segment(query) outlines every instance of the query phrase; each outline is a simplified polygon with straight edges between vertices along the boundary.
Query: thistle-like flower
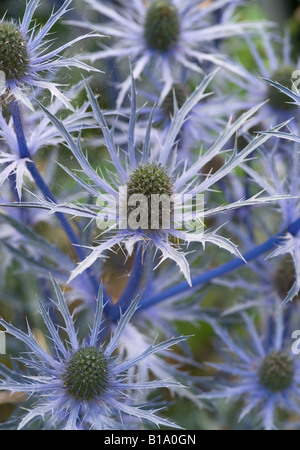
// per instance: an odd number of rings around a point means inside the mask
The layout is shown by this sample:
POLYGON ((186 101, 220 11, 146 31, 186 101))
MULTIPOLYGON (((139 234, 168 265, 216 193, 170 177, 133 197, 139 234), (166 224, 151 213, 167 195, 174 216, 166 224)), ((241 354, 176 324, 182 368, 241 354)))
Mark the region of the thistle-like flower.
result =
POLYGON ((40 0, 30 0, 27 4, 22 21, 19 24, 4 17, 0 22, 0 74, 2 74, 2 83, 5 82, 6 89, 2 97, 8 101, 13 96, 28 106, 31 107, 28 97, 23 90, 29 87, 40 88, 49 90, 52 96, 59 98, 66 106, 70 107, 70 103, 66 97, 58 88, 58 84, 48 79, 41 79, 42 72, 52 73, 56 70, 62 67, 77 67, 89 71, 94 69, 86 64, 73 57, 67 58, 60 54, 77 42, 92 36, 93 34, 83 35, 52 50, 48 50, 52 42, 46 39, 49 35, 50 31, 60 18, 67 12, 72 0, 66 0, 60 8, 55 12, 53 12, 44 26, 38 29, 37 24, 32 24, 32 19, 35 12, 40 3, 40 0))
MULTIPOLYGON (((248 108, 261 101, 268 100, 268 102, 261 110, 256 119, 256 123, 247 126, 259 125, 260 129, 264 129, 275 123, 295 117, 296 118, 291 126, 298 123, 297 114, 297 110, 294 103, 290 101, 288 96, 285 92, 275 88, 272 82, 289 89, 295 88, 295 83, 297 80, 300 64, 300 60, 294 61, 291 55, 291 46, 288 34, 281 38, 273 39, 272 34, 262 33, 261 38, 261 43, 262 49, 257 47, 250 38, 246 36, 246 42, 248 47, 255 62, 255 64, 251 71, 243 67, 239 67, 241 77, 236 76, 233 82, 247 92, 244 101, 244 107, 248 108), (280 52, 276 52, 276 45, 280 48, 280 52)), ((230 73, 226 74, 230 77, 230 73)))
MULTIPOLYGON (((201 204, 193 212, 194 227, 191 223, 191 208, 187 208, 182 214, 182 207, 185 193, 197 200, 197 195, 202 195, 217 182, 228 174, 268 139, 267 135, 256 137, 238 153, 236 148, 224 150, 225 146, 239 129, 261 106, 254 107, 234 122, 230 122, 213 145, 206 152, 202 151, 196 163, 177 160, 176 143, 178 134, 191 109, 207 94, 204 93, 214 74, 205 77, 198 87, 179 109, 175 101, 174 117, 163 143, 159 143, 155 146, 150 145, 152 114, 149 120, 142 149, 136 148, 134 135, 135 125, 137 119, 135 86, 133 77, 131 91, 132 103, 127 150, 121 152, 114 145, 113 130, 109 128, 95 96, 87 84, 87 91, 93 112, 105 139, 107 147, 117 174, 99 175, 91 166, 81 150, 80 135, 76 142, 59 120, 48 111, 44 109, 65 139, 84 172, 90 179, 94 186, 88 184, 81 178, 66 169, 69 174, 90 193, 98 198, 98 206, 53 205, 43 201, 35 206, 98 220, 98 227, 108 233, 113 234, 97 246, 91 248, 92 252, 72 273, 71 280, 91 265, 108 250, 117 245, 124 245, 130 255, 138 243, 142 244, 145 250, 149 244, 153 244, 162 255, 160 263, 169 258, 177 263, 187 280, 191 284, 189 264, 178 243, 200 242, 204 246, 207 242, 211 242, 238 256, 241 256, 236 246, 223 236, 217 234, 217 230, 204 233, 201 221, 204 217, 243 206, 274 201, 281 197, 264 198, 254 197, 204 211, 201 204), (136 195, 142 196, 147 207, 142 213, 145 220, 136 220, 134 228, 126 218, 124 223, 124 207, 127 214, 132 212, 135 219, 140 213, 131 203, 136 195), (212 174, 199 176, 200 170, 220 152, 227 155, 222 166, 212 174), (163 210, 161 202, 158 209, 152 208, 152 194, 161 200, 173 198, 177 195, 180 199, 179 205, 174 201, 170 201, 170 207, 163 210), (102 224, 107 222, 107 217, 114 222, 103 229, 102 224), (166 225, 162 216, 167 209, 169 213, 166 225), (152 226, 152 210, 158 214, 154 218, 156 226, 152 226), (182 224, 177 225, 178 213, 182 224), (120 187, 126 192, 125 199, 120 187)), ((282 127, 278 124, 275 130, 282 127)))
POLYGON ((199 397, 209 399, 217 399, 226 398, 231 401, 242 399, 245 405, 240 414, 240 421, 251 412, 256 412, 265 429, 275 429, 275 414, 279 408, 300 413, 299 398, 299 379, 300 360, 292 353, 291 348, 284 339, 284 331, 282 311, 278 309, 273 317, 269 317, 273 325, 269 329, 268 335, 260 337, 251 318, 247 314, 242 315, 249 338, 246 349, 238 344, 231 338, 226 330, 219 326, 217 322, 211 319, 207 319, 220 339, 225 344, 228 361, 221 363, 209 363, 210 366, 225 374, 235 377, 233 381, 226 380, 216 389, 199 397))
MULTIPOLYGON (((249 166, 243 166, 244 169, 252 179, 256 185, 260 186, 270 194, 289 192, 292 197, 286 202, 279 202, 279 208, 282 224, 282 228, 288 230, 282 241, 282 245, 272 252, 270 256, 275 257, 289 254, 292 258, 294 267, 294 282, 290 284, 290 288, 284 299, 285 303, 291 300, 298 295, 300 288, 300 274, 299 270, 300 258, 300 237, 297 225, 300 213, 300 208, 299 199, 297 195, 299 191, 299 169, 300 165, 299 154, 299 146, 300 142, 299 131, 299 126, 296 124, 292 131, 285 132, 281 131, 270 131, 264 132, 264 134, 281 138, 290 142, 278 141, 274 147, 272 152, 265 151, 263 157, 267 171, 262 175, 249 166), (281 154, 278 155, 277 149, 281 149, 281 154), (282 154, 284 159, 282 164, 282 154)), ((289 102, 290 106, 295 108, 297 104, 300 105, 300 97, 296 85, 293 85, 293 90, 275 81, 269 80, 269 85, 287 99, 291 98, 294 102, 289 102)))
MULTIPOLYGON (((99 0, 85 0, 91 9, 107 17, 109 22, 103 24, 84 22, 71 22, 71 23, 104 33, 113 38, 112 48, 102 50, 86 55, 92 61, 114 57, 119 59, 132 57, 134 78, 139 78, 143 71, 150 69, 158 80, 162 79, 164 86, 160 96, 162 101, 179 77, 178 73, 183 69, 196 73, 206 72, 206 66, 213 64, 224 67, 231 71, 231 65, 224 57, 217 54, 215 46, 216 40, 256 31, 266 25, 265 23, 245 22, 234 23, 229 21, 232 10, 236 3, 231 0, 224 0, 208 3, 203 0, 152 0, 147 3, 141 0, 137 0, 130 3, 124 0, 119 1, 121 7, 113 9, 99 0), (226 22, 215 24, 214 12, 219 12, 227 8, 231 11, 226 16, 226 22)), ((130 87, 130 76, 122 83, 118 101, 118 107, 122 104, 125 95, 130 87)))
POLYGON ((167 348, 180 342, 185 338, 173 338, 161 343, 151 345, 141 353, 130 359, 126 358, 123 351, 118 352, 120 340, 138 306, 138 298, 132 302, 126 313, 122 316, 111 338, 106 345, 101 341, 102 327, 103 298, 100 290, 98 298, 93 327, 84 342, 79 342, 73 319, 68 309, 62 291, 53 279, 53 284, 57 299, 54 303, 64 320, 63 331, 67 334, 68 343, 60 335, 59 328, 53 323, 46 308, 41 303, 40 307, 42 316, 50 336, 51 351, 47 352, 35 339, 30 329, 27 334, 0 318, 0 323, 7 332, 25 344, 29 351, 25 356, 18 359, 29 370, 23 373, 19 370, 12 371, 2 365, 0 369, 3 378, 0 384, 0 389, 14 393, 18 392, 30 395, 31 406, 19 424, 20 430, 39 418, 43 419, 42 428, 69 429, 119 429, 125 427, 135 417, 135 426, 143 421, 159 425, 176 426, 166 419, 158 417, 150 405, 134 404, 134 392, 142 392, 146 395, 150 389, 182 387, 177 383, 170 381, 161 381, 133 380, 132 373, 138 365, 159 352, 165 352, 167 348))
MULTIPOLYGON (((283 201, 279 201, 267 217, 263 209, 257 211, 255 217, 250 215, 243 221, 247 224, 243 230, 239 225, 231 221, 228 227, 232 234, 237 235, 242 246, 246 249, 254 248, 260 243, 259 238, 255 234, 249 233, 249 227, 255 230, 258 222, 265 231, 267 238, 271 239, 276 230, 285 231, 277 245, 271 248, 269 253, 263 258, 258 258, 250 262, 247 269, 253 273, 249 277, 244 273, 234 273, 227 279, 219 279, 218 283, 226 285, 230 288, 240 288, 245 291, 246 299, 230 308, 227 312, 235 312, 241 309, 257 306, 261 306, 273 309, 275 302, 286 303, 298 297, 300 286, 300 237, 299 232, 292 224, 296 224, 300 215, 300 205, 298 193, 300 188, 299 179, 300 162, 299 153, 299 144, 293 142, 288 144, 279 139, 273 143, 272 148, 261 146, 259 162, 254 160, 247 164, 242 164, 241 167, 247 175, 248 189, 260 187, 269 196, 284 195, 291 196, 283 201), (276 228, 270 226, 270 222, 276 224, 276 228)), ((243 183, 235 181, 236 192, 244 189, 243 183)), ((284 133, 287 137, 290 133, 284 133)))

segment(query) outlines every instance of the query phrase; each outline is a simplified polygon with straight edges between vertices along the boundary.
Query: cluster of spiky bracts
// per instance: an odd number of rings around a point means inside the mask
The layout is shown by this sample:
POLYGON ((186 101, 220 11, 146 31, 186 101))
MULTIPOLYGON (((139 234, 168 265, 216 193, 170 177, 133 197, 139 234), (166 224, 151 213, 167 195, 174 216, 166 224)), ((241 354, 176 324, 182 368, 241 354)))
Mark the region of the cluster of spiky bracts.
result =
POLYGON ((170 178, 166 172, 163 167, 154 163, 145 163, 137 167, 130 176, 128 184, 128 194, 131 195, 138 194, 145 195, 148 199, 152 194, 161 195, 166 195, 171 196, 173 191, 172 182, 170 178))
MULTIPOLYGON (((168 199, 172 197, 173 193, 173 185, 170 177, 163 167, 154 163, 146 163, 138 166, 130 176, 127 186, 127 191, 128 199, 134 195, 143 195, 147 201, 147 213, 148 211, 147 229, 151 229, 155 220, 157 221, 157 227, 158 229, 162 227, 163 215, 163 208, 161 202, 156 215, 152 212, 151 203, 151 198, 153 195, 162 198, 166 197, 168 199)), ((172 204, 171 203, 168 213, 172 219, 172 204)), ((128 215, 134 210, 134 207, 128 207, 128 215)))
POLYGON ((1 50, 0 61, 0 70, 4 72, 7 80, 11 80, 15 79, 19 80, 24 77, 29 67, 29 57, 25 40, 19 28, 14 23, 6 22, 0 23, 0 46, 1 50))
POLYGON ((67 392, 73 397, 80 401, 90 401, 98 397, 101 397, 107 388, 109 381, 107 362, 101 350, 93 347, 87 347, 79 350, 72 355, 66 366, 63 376, 64 386, 67 392))
POLYGON ((287 33, 282 34, 261 14, 260 20, 242 20, 255 3, 232 0, 144 0, 126 1, 84 0, 82 4, 66 0, 53 9, 52 0, 43 0, 45 9, 51 11, 43 26, 38 23, 40 0, 28 0, 22 19, 1 11, 0 30, 0 272, 0 351, 5 332, 6 356, 0 356, 0 429, 33 429, 110 430, 164 427, 251 429, 300 428, 300 364, 298 343, 300 323, 300 193, 299 67, 287 33), (92 76, 75 81, 76 73, 65 68, 93 72, 92 76), (79 55, 70 56, 72 45, 81 42, 79 55), (193 337, 180 335, 182 329, 197 335, 193 337), (51 37, 54 25, 58 31, 58 40, 51 37), (122 217, 125 187, 126 217, 122 217))
POLYGON ((177 43, 180 32, 180 21, 176 7, 168 1, 164 0, 159 0, 150 5, 145 18, 145 39, 149 47, 162 52, 165 52, 169 50, 177 43))
POLYGON ((295 373, 295 369, 294 365, 293 360, 290 355, 286 352, 281 351, 277 351, 269 354, 265 357, 259 369, 259 376, 261 384, 272 392, 281 392, 289 388, 293 384, 295 373))

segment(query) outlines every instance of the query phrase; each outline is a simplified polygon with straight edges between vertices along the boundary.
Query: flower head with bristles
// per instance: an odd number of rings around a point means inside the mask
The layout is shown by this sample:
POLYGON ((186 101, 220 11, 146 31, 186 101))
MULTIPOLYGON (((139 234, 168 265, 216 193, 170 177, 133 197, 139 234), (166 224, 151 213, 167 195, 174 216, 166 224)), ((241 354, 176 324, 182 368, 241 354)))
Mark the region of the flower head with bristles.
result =
POLYGON ((29 395, 32 404, 19 424, 19 428, 23 428, 40 417, 44 420, 43 428, 49 424, 57 429, 122 429, 132 418, 136 419, 136 423, 146 421, 157 425, 176 426, 166 419, 160 418, 149 405, 134 404, 135 392, 148 394, 149 390, 163 387, 175 389, 183 387, 174 381, 154 380, 133 380, 131 372, 136 370, 137 366, 153 355, 166 352, 169 347, 178 343, 185 338, 172 338, 164 342, 150 345, 141 353, 130 359, 126 358, 122 350, 118 352, 119 342, 138 306, 138 298, 134 300, 120 320, 107 344, 102 343, 103 335, 102 325, 103 297, 100 290, 93 326, 87 339, 82 343, 78 340, 73 318, 69 311, 63 294, 57 283, 53 279, 53 285, 57 299, 54 303, 64 320, 64 330, 68 336, 69 341, 66 345, 60 336, 59 328, 52 321, 46 308, 41 304, 41 313, 51 338, 51 351, 47 352, 38 344, 29 328, 28 335, 0 318, 0 323, 8 333, 25 343, 30 352, 19 359, 27 368, 28 372, 12 371, 3 366, 0 369, 3 377, 0 383, 0 389, 14 393, 21 392, 29 395))
MULTIPOLYGON (((285 235, 281 238, 280 243, 268 256, 269 261, 259 263, 260 266, 265 265, 266 275, 260 274, 260 269, 256 268, 258 274, 262 281, 263 289, 259 288, 260 292, 268 298, 274 298, 278 297, 282 302, 286 303, 298 297, 300 289, 300 235, 298 231, 295 233, 289 225, 298 219, 300 212, 300 203, 297 194, 300 188, 299 173, 300 166, 299 147, 299 143, 295 142, 286 142, 283 140, 278 140, 273 144, 272 149, 262 146, 259 170, 246 164, 242 165, 253 185, 261 187, 264 191, 270 195, 279 194, 290 196, 290 198, 278 203, 278 205, 274 210, 274 221, 279 219, 281 229, 286 230, 285 235)), ((275 132, 274 135, 289 137, 293 140, 293 135, 288 133, 275 132)), ((269 131, 267 135, 272 136, 273 132, 269 131)), ((262 296, 258 294, 257 298, 262 296)))
POLYGON ((0 22, 0 70, 4 72, 7 80, 9 82, 15 79, 19 81, 25 76, 29 68, 29 57, 26 45, 26 42, 20 29, 12 22, 0 22))
MULTIPOLYGON (((216 53, 215 41, 233 36, 255 33, 266 26, 266 22, 243 22, 235 23, 229 19, 238 2, 230 0, 223 0, 215 2, 208 2, 204 0, 151 0, 147 2, 140 0, 129 2, 125 0, 119 1, 119 7, 113 9, 110 5, 100 0, 85 0, 88 6, 95 12, 107 17, 109 22, 102 24, 85 21, 71 21, 72 24, 105 34, 112 37, 112 47, 85 55, 84 58, 93 61, 114 57, 119 59, 132 57, 134 77, 138 78, 145 72, 150 70, 156 80, 163 80, 163 87, 160 98, 162 102, 172 86, 180 78, 180 72, 187 71, 191 73, 206 73, 206 66, 213 64, 231 71, 231 65, 228 59, 216 53), (226 15, 226 20, 216 23, 215 12, 226 15)), ((118 101, 118 108, 122 104, 131 82, 129 77, 122 83, 118 101)))
POLYGON ((65 0, 62 6, 55 12, 53 12, 43 27, 38 28, 37 24, 32 23, 33 16, 40 3, 40 0, 30 0, 27 4, 22 21, 19 23, 8 20, 5 16, 0 22, 0 72, 5 80, 7 91, 7 101, 9 101, 13 96, 31 108, 31 105, 26 92, 26 88, 40 88, 49 90, 52 96, 59 98, 66 106, 71 107, 70 103, 63 93, 58 89, 58 84, 46 78, 42 80, 41 75, 45 73, 52 73, 56 70, 62 67, 77 67, 89 71, 94 69, 87 65, 72 57, 68 58, 61 56, 62 52, 70 47, 77 42, 93 36, 100 36, 95 34, 89 34, 81 36, 54 49, 50 50, 51 41, 47 41, 47 37, 53 27, 62 16, 67 12, 72 0, 65 0))
MULTIPOLYGON (((258 198, 258 194, 250 199, 204 211, 201 201, 205 192, 219 180, 224 177, 240 164, 257 148, 269 138, 258 136, 237 154, 236 149, 223 151, 225 146, 239 129, 261 106, 254 107, 224 129, 215 143, 199 155, 198 160, 192 164, 177 159, 176 147, 178 134, 190 111, 206 95, 205 91, 215 73, 205 77, 201 83, 187 99, 179 110, 176 105, 169 129, 164 138, 164 142, 153 145, 151 139, 153 115, 150 115, 142 149, 136 148, 135 141, 135 126, 138 116, 134 78, 132 77, 131 97, 132 101, 127 150, 123 150, 124 160, 121 156, 120 149, 116 148, 113 137, 113 131, 108 125, 91 88, 87 84, 87 92, 94 115, 101 129, 115 169, 115 174, 108 173, 109 181, 103 174, 99 175, 91 166, 81 150, 80 137, 76 142, 59 120, 44 108, 49 118, 57 127, 84 171, 90 178, 94 186, 89 185, 75 174, 74 179, 86 188, 92 195, 97 197, 99 208, 95 212, 95 207, 89 208, 87 204, 83 208, 72 205, 61 206, 65 212, 98 220, 98 228, 109 237, 93 249, 91 253, 77 268, 72 274, 70 280, 80 274, 107 250, 112 249, 116 245, 124 245, 129 255, 135 250, 137 244, 141 243, 145 250, 150 243, 162 254, 161 262, 168 258, 172 259, 180 268, 187 280, 191 284, 189 265, 178 243, 187 244, 197 242, 204 246, 209 241, 240 257, 237 247, 226 238, 217 234, 217 230, 204 233, 202 220, 207 216, 246 205, 252 205, 276 200, 276 197, 258 198), (224 164, 217 171, 199 177, 199 171, 219 153, 226 153, 228 157, 224 159, 224 164), (194 226, 191 225, 191 208, 186 207, 182 214, 185 193, 195 199, 197 203, 193 211, 194 226), (167 199, 171 200, 164 210, 163 225, 161 219, 161 207, 167 199), (160 197, 158 212, 152 205, 153 198, 160 197), (102 228, 102 224, 114 217, 115 221, 111 226, 102 228), (132 206, 136 207, 130 216, 134 218, 133 223, 126 218, 132 206), (149 227, 149 199, 151 195, 151 218, 149 227), (136 206, 138 202, 143 203, 141 212, 136 206), (129 201, 127 196, 130 191, 131 195, 129 201), (126 215, 122 212, 125 206, 126 215), (107 208, 99 207, 105 204, 107 208)), ((59 211, 61 207, 42 201, 44 208, 59 211)), ((282 128, 279 124, 275 129, 282 128)))
POLYGON ((144 26, 144 31, 145 39, 149 47, 162 52, 166 52, 175 46, 179 38, 180 32, 179 14, 175 6, 169 0, 157 0, 151 4, 146 14, 144 26))
MULTIPOLYGON (((295 118, 291 124, 292 127, 296 126, 298 121, 297 116, 297 110, 294 103, 290 100, 288 94, 275 88, 273 84, 282 85, 286 90, 291 90, 300 66, 300 60, 294 61, 291 52, 291 44, 288 34, 273 41, 271 34, 266 33, 262 33, 261 48, 248 37, 246 40, 248 47, 255 62, 251 67, 251 70, 237 65, 235 66, 237 75, 234 79, 234 83, 242 88, 246 93, 244 97, 244 108, 248 108, 261 101, 266 100, 268 101, 257 116, 255 121, 247 125, 244 129, 249 129, 250 127, 256 131, 259 129, 265 129, 272 124, 288 119, 295 118), (277 44, 280 51, 275 51, 277 44)), ((233 77, 228 74, 229 78, 233 81, 233 77)))
POLYGON ((270 313, 266 319, 269 324, 267 335, 258 333, 252 319, 246 314, 242 314, 243 324, 246 328, 249 339, 244 343, 245 347, 236 343, 224 328, 222 328, 214 319, 207 319, 220 339, 225 344, 228 362, 213 364, 208 364, 222 373, 234 377, 231 381, 225 379, 220 383, 220 387, 205 394, 201 394, 200 398, 213 399, 227 398, 231 401, 241 399, 244 405, 240 415, 240 422, 251 412, 258 414, 264 429, 275 429, 275 413, 281 409, 299 414, 300 408, 299 386, 300 380, 299 375, 300 361, 291 351, 284 323, 284 311, 278 308, 275 313, 270 313))
POLYGON ((267 355, 263 360, 259 369, 259 379, 262 386, 264 386, 272 392, 280 392, 290 387, 294 381, 295 371, 295 367, 294 362, 292 358, 288 352, 280 351, 274 351, 267 355))
MULTIPOLYGON (((148 209, 148 219, 146 222, 146 229, 151 229, 151 221, 152 217, 151 204, 151 195, 165 196, 166 198, 170 198, 173 193, 173 183, 166 169, 159 164, 146 162, 148 163, 141 164, 136 168, 130 176, 127 186, 128 198, 135 194, 139 195, 139 194, 143 195, 147 199, 148 209)), ((159 204, 158 213, 158 228, 162 227, 163 211, 162 204, 159 204)), ((128 208, 128 212, 129 214, 132 208, 128 208)), ((170 205, 170 214, 172 213, 171 209, 172 205, 170 205)))

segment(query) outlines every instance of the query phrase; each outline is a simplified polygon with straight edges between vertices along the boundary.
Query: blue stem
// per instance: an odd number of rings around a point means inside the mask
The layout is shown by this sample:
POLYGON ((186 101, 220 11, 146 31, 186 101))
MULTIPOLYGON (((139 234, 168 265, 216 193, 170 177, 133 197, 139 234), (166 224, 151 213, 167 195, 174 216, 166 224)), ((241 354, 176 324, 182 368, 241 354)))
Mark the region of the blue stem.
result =
MULTIPOLYGON (((261 255, 273 249, 276 245, 280 245, 285 234, 288 232, 295 236, 300 229, 300 218, 299 218, 291 224, 288 229, 277 234, 260 245, 242 255, 244 259, 237 258, 231 261, 213 269, 193 278, 192 279, 192 289, 194 289, 205 283, 209 282, 213 279, 224 275, 242 266, 261 255)), ((146 308, 154 305, 176 295, 187 292, 191 292, 191 289, 187 282, 182 282, 152 297, 142 299, 139 311, 146 308)))
MULTIPOLYGON (((28 158, 27 167, 34 180, 35 184, 43 194, 46 200, 49 200, 54 203, 57 203, 55 198, 42 177, 35 163, 32 159, 27 145, 23 127, 21 115, 18 103, 15 101, 10 102, 10 108, 14 123, 14 126, 19 148, 20 157, 24 158, 28 158)), ((57 212, 56 216, 69 239, 79 260, 82 261, 85 259, 85 253, 75 232, 63 213, 57 212)), ((91 268, 87 268, 87 274, 92 285, 96 296, 98 293, 99 285, 91 268)))
POLYGON ((143 269, 144 249, 143 245, 138 245, 134 258, 132 268, 130 274, 129 280, 119 300, 108 312, 108 317, 113 321, 117 321, 120 316, 120 311, 124 312, 138 293, 140 286, 143 273, 143 269))
POLYGON ((13 100, 10 104, 10 109, 13 119, 14 123, 14 127, 17 138, 19 149, 20 157, 23 158, 30 158, 30 153, 28 149, 24 132, 21 115, 19 107, 17 102, 13 100))

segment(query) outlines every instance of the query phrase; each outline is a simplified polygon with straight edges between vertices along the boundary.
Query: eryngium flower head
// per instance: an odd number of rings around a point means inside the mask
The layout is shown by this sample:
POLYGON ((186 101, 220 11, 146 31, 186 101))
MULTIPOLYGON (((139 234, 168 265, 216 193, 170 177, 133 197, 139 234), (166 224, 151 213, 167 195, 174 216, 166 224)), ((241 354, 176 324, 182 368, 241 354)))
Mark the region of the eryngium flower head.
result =
POLYGON ((6 367, 0 366, 1 375, 0 390, 29 394, 32 403, 18 427, 22 428, 39 418, 43 418, 43 428, 68 429, 117 429, 125 427, 128 420, 136 419, 135 426, 143 420, 159 425, 174 426, 168 420, 158 417, 150 405, 143 406, 140 401, 135 405, 135 392, 147 395, 150 389, 183 387, 176 382, 159 380, 155 381, 135 380, 132 376, 139 364, 152 355, 165 352, 167 348, 180 342, 183 338, 173 338, 161 343, 153 344, 143 352, 130 359, 126 358, 123 351, 118 351, 119 341, 137 308, 138 298, 133 301, 127 311, 120 319, 111 338, 106 345, 101 342, 102 328, 103 297, 100 290, 92 329, 86 340, 82 343, 78 341, 73 319, 68 310, 64 296, 57 283, 53 279, 53 284, 57 299, 55 306, 64 319, 64 330, 67 334, 68 342, 62 339, 57 325, 50 319, 49 312, 41 303, 40 308, 43 319, 50 335, 51 352, 46 352, 35 339, 30 329, 27 334, 0 318, 0 323, 6 331, 24 343, 30 351, 20 358, 22 365, 28 368, 28 372, 11 371, 6 367))
POLYGON ((133 172, 130 176, 128 184, 128 194, 142 194, 149 198, 153 194, 163 195, 163 194, 171 196, 173 191, 172 186, 172 182, 165 168, 158 164, 152 163, 145 163, 138 166, 133 172))
MULTIPOLYGON (((88 175, 93 185, 89 185, 75 174, 74 179, 86 188, 88 192, 97 197, 99 209, 95 211, 95 206, 83 207, 71 205, 53 206, 43 200, 43 207, 58 211, 60 210, 74 215, 88 217, 97 221, 98 229, 112 234, 99 245, 91 248, 92 252, 76 269, 72 274, 70 280, 80 274, 107 250, 112 249, 116 245, 124 245, 129 255, 140 241, 146 247, 152 243, 162 255, 161 262, 168 258, 172 259, 180 268, 190 285, 191 283, 190 272, 187 260, 179 245, 175 246, 174 242, 186 244, 193 242, 205 244, 211 242, 240 257, 237 247, 226 238, 217 234, 218 229, 210 232, 204 232, 202 220, 209 215, 243 206, 274 201, 276 197, 258 198, 258 194, 248 200, 235 202, 231 204, 204 211, 199 198, 219 180, 224 177, 245 160, 252 152, 266 141, 268 137, 257 136, 237 154, 236 149, 224 150, 224 148, 240 127, 259 109, 261 105, 251 109, 224 129, 214 144, 209 147, 206 152, 200 152, 198 160, 193 163, 179 160, 176 153, 177 138, 182 126, 191 110, 200 100, 208 95, 204 92, 215 74, 209 74, 179 109, 175 103, 174 115, 163 142, 155 146, 151 141, 153 115, 150 115, 142 149, 136 148, 135 141, 135 125, 138 117, 134 79, 132 78, 131 94, 132 102, 128 138, 128 148, 121 151, 114 145, 113 132, 108 125, 91 88, 87 84, 87 92, 94 115, 99 124, 116 173, 115 174, 99 175, 91 166, 81 150, 80 137, 76 142, 60 121, 48 111, 42 107, 65 139, 85 174, 88 175), (145 189, 147 206, 143 212, 144 220, 134 222, 135 228, 129 222, 123 223, 125 213, 118 212, 126 208, 126 216, 130 207, 135 205, 125 201, 119 189, 125 186, 127 199, 128 189, 134 192, 130 199, 145 189), (161 192, 166 198, 171 193, 182 201, 178 206, 171 199, 169 209, 164 216, 164 224, 157 224, 157 211, 149 215, 149 195, 158 196, 161 192), (204 166, 216 156, 224 152, 228 157, 224 159, 224 164, 214 173, 208 173, 199 178, 199 173, 204 166), (189 198, 193 197, 198 202, 193 212, 194 226, 191 226, 191 210, 181 212, 185 194, 189 194, 189 198), (106 227, 107 216, 116 220, 110 227, 106 227), (155 226, 149 226, 150 215, 154 218, 155 226), (178 216, 180 216, 182 226, 176 223, 178 216), (169 221, 167 216, 174 219, 169 221)), ((136 207, 134 213, 139 216, 136 207)), ((281 128, 281 124, 273 129, 281 128)), ((69 169, 65 170, 73 176, 69 169)))
MULTIPOLYGON (((173 183, 165 167, 155 163, 146 162, 139 165, 131 174, 127 186, 127 191, 128 199, 133 195, 137 194, 137 195, 141 194, 147 199, 148 207, 148 220, 146 229, 151 229, 152 210, 151 209, 151 196, 153 195, 166 196, 166 198, 170 198, 173 193, 173 183)), ((163 207, 161 203, 159 205, 158 218, 158 227, 162 228, 163 211, 163 207)), ((169 213, 172 215, 172 205, 170 205, 169 213)), ((129 215, 132 210, 129 206, 128 211, 129 215)))
POLYGON ((38 28, 36 23, 32 24, 32 19, 36 9, 39 6, 40 0, 30 0, 27 4, 22 21, 20 23, 9 21, 6 17, 0 21, 0 73, 4 74, 7 90, 7 99, 9 100, 12 94, 19 99, 30 108, 30 104, 26 93, 21 90, 27 87, 35 87, 49 90, 52 96, 58 97, 66 106, 71 107, 67 99, 57 88, 58 84, 50 81, 41 79, 42 72, 52 73, 56 70, 62 67, 77 67, 86 70, 94 70, 89 66, 79 61, 75 58, 65 58, 59 54, 73 45, 73 44, 91 36, 91 34, 81 36, 54 49, 50 50, 51 41, 47 41, 50 31, 59 19, 67 12, 72 0, 65 0, 62 6, 55 12, 53 12, 43 27, 38 28))
MULTIPOLYGON (((279 193, 290 197, 283 202, 279 202, 276 211, 276 220, 281 219, 279 228, 288 230, 281 239, 280 243, 268 256, 266 261, 253 263, 252 268, 258 275, 259 282, 256 287, 250 282, 251 297, 255 302, 259 301, 264 307, 266 299, 279 299, 285 303, 297 298, 300 290, 299 251, 300 239, 299 230, 293 231, 291 224, 299 219, 300 211, 300 204, 299 199, 296 195, 300 188, 299 172, 300 168, 299 143, 300 139, 291 132, 273 132, 265 132, 271 136, 281 137, 288 140, 288 143, 281 139, 272 142, 272 149, 262 146, 259 170, 243 165, 245 171, 254 185, 263 188, 266 194, 273 195, 279 193), (269 180, 276 180, 275 184, 269 180), (254 295, 253 289, 257 290, 254 295)), ((275 82, 271 82, 274 87, 279 86, 287 96, 291 94, 293 99, 297 99, 297 95, 275 82)), ((265 221, 265 214, 262 210, 261 220, 265 221)), ((249 240, 247 235, 245 242, 249 240)))
MULTIPOLYGON (((140 0, 132 2, 121 0, 114 7, 100 0, 84 0, 93 11, 107 17, 108 21, 104 23, 99 23, 83 21, 70 21, 71 24, 100 32, 112 37, 108 44, 111 48, 100 50, 83 57, 92 61, 109 58, 132 58, 133 68, 135 78, 139 78, 144 71, 150 69, 156 80, 163 80, 163 88, 161 94, 161 100, 169 92, 181 71, 203 73, 208 65, 215 64, 230 71, 231 65, 228 59, 216 53, 215 41, 229 37, 251 33, 257 33, 258 29, 265 27, 266 23, 248 22, 242 22, 236 23, 230 22, 230 17, 235 8, 237 2, 226 0, 211 2, 204 0, 151 0, 147 2, 140 0), (216 23, 216 11, 221 16, 226 16, 226 20, 216 23)), ((122 83, 117 105, 121 105, 127 92, 130 88, 130 76, 122 83)))
POLYGON ((288 388, 292 385, 294 378, 295 372, 295 368, 294 363, 292 358, 288 352, 280 351, 274 351, 267 355, 263 360, 259 369, 259 375, 260 383, 268 389, 273 392, 279 392, 284 390, 288 388))
POLYGON ((246 129, 255 126, 264 129, 275 123, 288 119, 295 118, 291 123, 292 131, 299 125, 297 110, 294 103, 289 99, 289 91, 297 98, 297 85, 298 73, 300 66, 300 59, 295 63, 291 53, 291 44, 286 37, 280 41, 280 47, 278 47, 278 42, 272 39, 272 34, 264 33, 260 42, 261 48, 250 39, 246 40, 253 57, 255 64, 251 67, 251 71, 241 66, 234 66, 238 75, 235 79, 236 85, 240 85, 246 92, 246 96, 244 100, 246 108, 264 100, 269 100, 256 117, 256 123, 252 123, 245 127, 246 129))
POLYGON ((0 22, 0 70, 3 71, 8 81, 17 80, 21 80, 25 75, 29 69, 29 57, 25 40, 21 31, 18 26, 11 22, 0 22))
POLYGON ((179 15, 175 6, 169 0, 157 0, 151 4, 146 14, 144 27, 145 39, 149 47, 164 52, 170 50, 177 42, 179 37, 180 31, 179 15))
POLYGON ((259 334, 252 319, 246 314, 242 314, 244 325, 247 331, 248 338, 243 345, 234 341, 228 332, 212 319, 206 318, 225 346, 228 357, 224 363, 208 364, 222 373, 234 377, 230 380, 228 376, 220 383, 218 388, 205 394, 201 394, 199 398, 216 399, 226 398, 232 401, 242 400, 244 405, 240 415, 240 421, 252 411, 261 419, 264 429, 275 429, 275 414, 279 408, 291 412, 299 412, 299 377, 300 359, 292 353, 290 343, 285 330, 283 310, 279 309, 277 303, 275 316, 273 309, 264 322, 269 324, 267 331, 259 334))
POLYGON ((90 401, 104 394, 109 385, 108 374, 108 365, 104 353, 97 348, 89 346, 81 349, 74 353, 66 365, 65 371, 63 375, 64 387, 71 397, 84 401, 90 401))

